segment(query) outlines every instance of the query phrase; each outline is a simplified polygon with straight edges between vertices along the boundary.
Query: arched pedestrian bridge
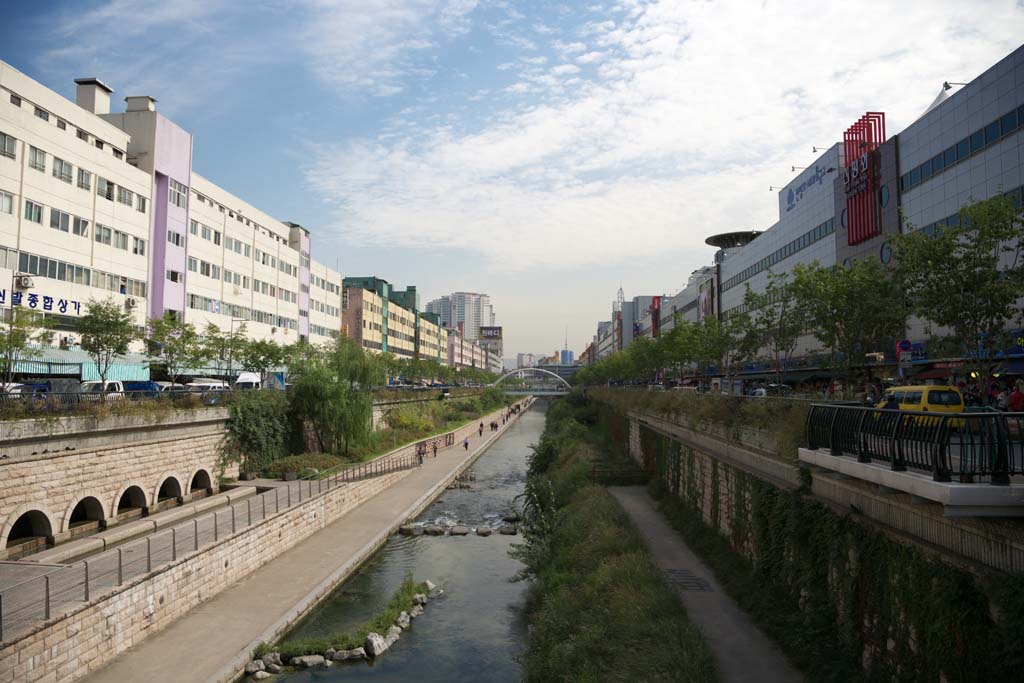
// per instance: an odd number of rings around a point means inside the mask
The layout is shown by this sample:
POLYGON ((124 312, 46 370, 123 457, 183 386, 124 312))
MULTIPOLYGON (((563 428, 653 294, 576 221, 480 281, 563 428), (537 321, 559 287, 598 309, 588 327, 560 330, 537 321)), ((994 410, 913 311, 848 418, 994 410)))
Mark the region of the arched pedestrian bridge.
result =
POLYGON ((505 393, 512 395, 558 396, 567 394, 571 387, 567 380, 554 372, 540 368, 522 368, 507 372, 490 385, 496 387, 506 383, 502 388, 505 393), (521 385, 509 385, 505 382, 511 378, 525 380, 521 385), (527 374, 530 376, 529 383, 525 382, 527 374))

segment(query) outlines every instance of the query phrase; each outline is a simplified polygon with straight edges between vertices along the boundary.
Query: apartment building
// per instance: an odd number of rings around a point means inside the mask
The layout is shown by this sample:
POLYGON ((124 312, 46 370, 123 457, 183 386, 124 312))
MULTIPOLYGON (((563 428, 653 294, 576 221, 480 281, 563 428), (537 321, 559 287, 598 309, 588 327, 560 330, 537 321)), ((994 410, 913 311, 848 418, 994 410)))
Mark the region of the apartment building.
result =
POLYGON ((344 335, 357 341, 363 348, 375 353, 390 353, 402 358, 435 360, 445 364, 449 333, 439 323, 438 316, 417 311, 418 299, 415 287, 399 290, 387 281, 374 276, 344 278, 342 284, 342 331, 344 335))
POLYGON ((7 316, 12 305, 36 309, 51 317, 63 339, 75 343, 74 318, 85 312, 90 301, 113 299, 130 311, 140 330, 148 319, 172 312, 201 329, 211 323, 226 331, 244 326, 247 336, 286 344, 302 339, 323 343, 341 331, 341 274, 311 259, 311 235, 304 227, 276 219, 192 170, 193 135, 157 112, 155 99, 147 96, 127 97, 124 112, 110 113, 111 88, 97 78, 76 79, 76 102, 72 102, 0 61, 0 308, 7 316))

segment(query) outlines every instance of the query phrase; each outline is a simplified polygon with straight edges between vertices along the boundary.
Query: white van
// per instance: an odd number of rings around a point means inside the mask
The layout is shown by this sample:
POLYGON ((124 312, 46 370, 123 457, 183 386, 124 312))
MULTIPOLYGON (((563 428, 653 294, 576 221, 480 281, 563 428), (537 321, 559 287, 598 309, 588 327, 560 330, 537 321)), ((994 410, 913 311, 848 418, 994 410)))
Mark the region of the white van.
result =
POLYGON ((259 373, 251 372, 241 372, 233 385, 236 390, 261 389, 261 378, 259 373))

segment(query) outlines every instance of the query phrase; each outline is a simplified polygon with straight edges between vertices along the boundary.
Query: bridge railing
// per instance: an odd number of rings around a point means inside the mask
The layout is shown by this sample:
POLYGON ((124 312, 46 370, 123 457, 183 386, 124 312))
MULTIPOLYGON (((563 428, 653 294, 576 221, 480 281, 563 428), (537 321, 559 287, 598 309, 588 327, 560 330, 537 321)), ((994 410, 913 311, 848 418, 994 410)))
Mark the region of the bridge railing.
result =
POLYGON ((1024 413, 983 412, 949 413, 893 410, 845 405, 813 404, 809 411, 806 424, 809 448, 828 449, 832 456, 853 456, 861 463, 884 462, 894 471, 930 472, 934 481, 973 483, 985 480, 996 485, 1008 485, 1011 476, 1024 474, 1024 413))
POLYGON ((319 479, 297 480, 214 510, 63 567, 58 567, 0 590, 0 643, 8 642, 40 623, 77 607, 102 593, 153 571, 187 554, 217 543, 278 513, 300 504, 312 497, 343 485, 419 466, 419 459, 413 455, 396 455, 338 469, 319 479))

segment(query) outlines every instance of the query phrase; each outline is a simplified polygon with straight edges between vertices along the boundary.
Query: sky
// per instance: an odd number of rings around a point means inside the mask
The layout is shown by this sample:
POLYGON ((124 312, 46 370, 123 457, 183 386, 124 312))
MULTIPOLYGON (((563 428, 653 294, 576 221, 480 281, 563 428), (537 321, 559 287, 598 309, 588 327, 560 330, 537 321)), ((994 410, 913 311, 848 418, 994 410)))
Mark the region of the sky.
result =
POLYGON ((812 146, 829 147, 864 111, 885 111, 890 136, 918 118, 946 81, 967 82, 1020 45, 1024 36, 1024 0, 790 2, 643 0, 559 2, 492 0, 40 0, 9 3, 0 26, 0 58, 73 100, 75 77, 96 76, 114 88, 112 111, 122 111, 124 95, 153 95, 161 112, 194 134, 194 170, 279 219, 301 223, 313 233, 313 257, 349 275, 377 275, 400 287, 416 284, 424 301, 457 290, 489 293, 505 337, 505 354, 585 348, 621 286, 627 296, 676 293, 694 269, 710 263, 714 250, 703 241, 718 232, 767 228, 777 220, 777 187, 814 159, 812 146))

